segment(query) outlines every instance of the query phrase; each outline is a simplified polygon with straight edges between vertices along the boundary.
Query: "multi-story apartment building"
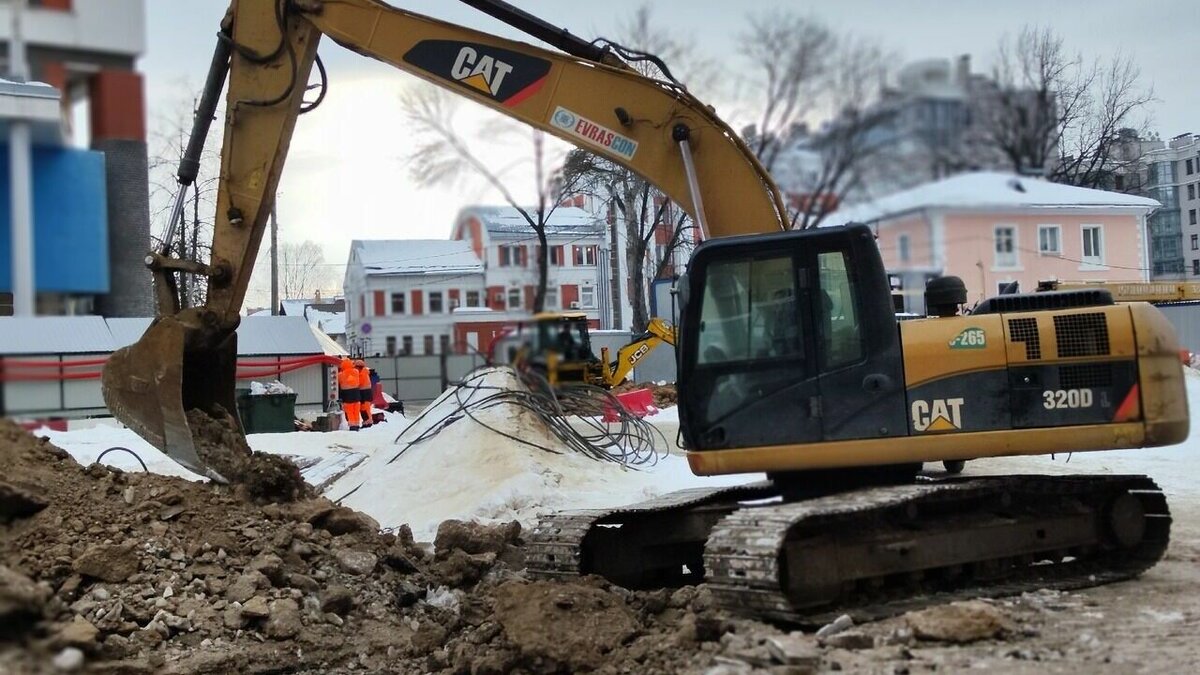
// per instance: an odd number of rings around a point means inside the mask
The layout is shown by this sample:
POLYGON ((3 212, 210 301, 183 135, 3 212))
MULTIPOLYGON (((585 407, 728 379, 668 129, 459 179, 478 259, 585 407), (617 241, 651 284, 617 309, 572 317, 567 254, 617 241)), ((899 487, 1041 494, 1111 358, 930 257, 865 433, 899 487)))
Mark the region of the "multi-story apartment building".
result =
MULTIPOLYGON (((463 209, 458 216, 451 237, 469 246, 482 262, 486 281, 486 296, 482 306, 519 317, 532 311, 538 278, 537 260, 539 240, 523 215, 514 207, 474 206, 463 209)), ((562 205, 554 209, 546 223, 547 244, 549 248, 547 289, 544 306, 546 310, 577 310, 585 312, 594 326, 599 326, 601 314, 607 312, 607 241, 604 221, 575 205, 562 205)))
POLYGON ((1144 167, 1143 192, 1163 205, 1147 219, 1151 242, 1151 261, 1153 279, 1175 279, 1200 276, 1200 135, 1188 133, 1177 136, 1144 154, 1141 161, 1144 167))
POLYGON ((346 344, 353 354, 436 354, 464 350, 466 346, 454 344, 456 314, 458 308, 482 308, 486 299, 484 266, 468 242, 452 240, 396 240, 376 241, 354 240, 351 246, 344 284, 346 303, 346 344))

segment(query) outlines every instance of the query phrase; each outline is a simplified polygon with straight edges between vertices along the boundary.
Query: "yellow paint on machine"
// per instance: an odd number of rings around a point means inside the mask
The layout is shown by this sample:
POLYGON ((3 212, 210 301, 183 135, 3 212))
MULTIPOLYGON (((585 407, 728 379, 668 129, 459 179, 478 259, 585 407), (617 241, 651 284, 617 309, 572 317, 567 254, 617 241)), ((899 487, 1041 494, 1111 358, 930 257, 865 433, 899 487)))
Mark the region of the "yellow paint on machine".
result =
POLYGON ((1006 367, 1005 338, 1001 315, 987 315, 916 320, 900 322, 901 342, 904 347, 905 386, 910 389, 934 380, 985 370, 1002 369, 1006 367), (981 328, 985 342, 982 347, 968 348, 957 348, 951 345, 963 332, 981 328))
MULTIPOLYGON (((688 451, 687 458, 692 471, 697 475, 715 475, 760 472, 778 472, 953 460, 967 460, 983 457, 1028 455, 1140 447, 1147 438, 1147 426, 1140 422, 1077 426, 910 436, 704 451, 688 451)), ((1186 420, 1183 424, 1183 436, 1188 432, 1186 420)))

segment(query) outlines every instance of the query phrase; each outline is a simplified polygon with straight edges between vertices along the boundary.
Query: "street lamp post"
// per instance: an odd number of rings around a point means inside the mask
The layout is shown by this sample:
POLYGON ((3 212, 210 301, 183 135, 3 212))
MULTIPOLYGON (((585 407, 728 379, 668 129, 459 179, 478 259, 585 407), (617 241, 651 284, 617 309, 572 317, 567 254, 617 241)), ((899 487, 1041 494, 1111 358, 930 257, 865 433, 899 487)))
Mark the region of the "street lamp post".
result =
MULTIPOLYGON (((12 280, 14 316, 34 316, 36 309, 34 254, 34 237, 32 210, 31 128, 28 120, 14 119, 10 125, 10 211, 12 227, 12 280)), ((12 0, 12 37, 9 47, 10 76, 14 81, 25 82, 29 76, 24 43, 21 28, 21 18, 27 0, 12 0)))

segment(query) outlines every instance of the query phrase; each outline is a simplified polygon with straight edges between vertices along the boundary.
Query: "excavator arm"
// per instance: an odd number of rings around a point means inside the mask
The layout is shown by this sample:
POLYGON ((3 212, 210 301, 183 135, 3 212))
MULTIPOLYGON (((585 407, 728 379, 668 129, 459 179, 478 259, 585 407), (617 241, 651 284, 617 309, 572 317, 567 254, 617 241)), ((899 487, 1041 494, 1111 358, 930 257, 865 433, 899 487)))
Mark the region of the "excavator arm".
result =
MULTIPOLYGON (((661 318, 653 318, 647 327, 646 331, 618 350, 616 359, 610 363, 605 374, 608 386, 615 386, 623 382, 636 365, 643 358, 650 352, 664 344, 674 347, 676 343, 676 329, 661 318)), ((607 362, 607 349, 604 349, 602 359, 607 362)))
POLYGON ((184 186, 193 179, 207 129, 226 81, 225 129, 211 259, 208 265, 173 259, 163 251, 146 257, 155 276, 158 317, 139 342, 114 354, 105 370, 103 387, 106 403, 115 416, 183 465, 220 480, 197 454, 186 416, 190 410, 210 411, 215 403, 232 411, 239 314, 266 225, 322 35, 355 52, 389 64, 622 165, 646 178, 694 217, 706 237, 786 230, 785 210, 779 192, 760 163, 732 129, 680 85, 640 75, 612 53, 553 31, 537 20, 496 0, 468 0, 471 4, 572 52, 554 52, 401 10, 376 0, 233 0, 224 21, 179 182, 184 186), (200 273, 209 279, 206 305, 180 311, 172 289, 175 272, 200 273), (701 195, 722 195, 705 203, 701 195))

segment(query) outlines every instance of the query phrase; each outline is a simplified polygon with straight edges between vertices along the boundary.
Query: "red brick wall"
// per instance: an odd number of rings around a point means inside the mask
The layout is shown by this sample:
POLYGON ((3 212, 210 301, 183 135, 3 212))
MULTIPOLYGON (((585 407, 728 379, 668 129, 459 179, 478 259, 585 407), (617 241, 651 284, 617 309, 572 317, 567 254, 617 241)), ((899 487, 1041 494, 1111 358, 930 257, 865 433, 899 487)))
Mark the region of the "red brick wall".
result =
POLYGON ((93 140, 135 140, 142 141, 146 140, 144 95, 142 76, 137 72, 117 70, 103 70, 90 78, 91 120, 91 136, 93 140))
POLYGON ((570 308, 571 303, 579 301, 579 294, 578 285, 562 285, 560 294, 561 296, 562 308, 566 309, 570 308))

